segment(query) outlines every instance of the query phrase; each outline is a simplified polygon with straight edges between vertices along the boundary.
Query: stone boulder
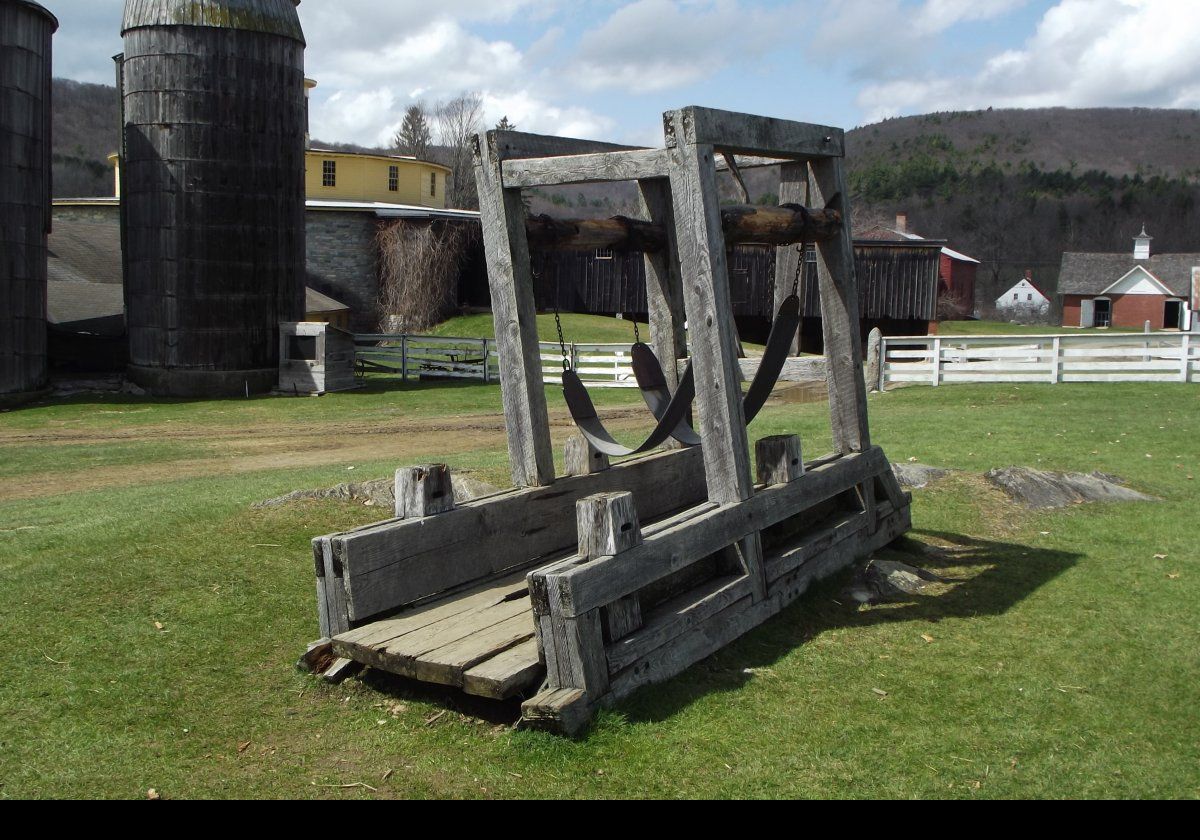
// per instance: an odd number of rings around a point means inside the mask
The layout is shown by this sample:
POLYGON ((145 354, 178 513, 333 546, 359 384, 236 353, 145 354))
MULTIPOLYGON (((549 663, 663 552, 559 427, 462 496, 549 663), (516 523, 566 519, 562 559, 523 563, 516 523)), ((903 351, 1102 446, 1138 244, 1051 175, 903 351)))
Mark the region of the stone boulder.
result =
POLYGON ((990 471, 985 476, 988 481, 1001 489, 1015 500, 1035 509, 1054 509, 1087 502, 1117 502, 1158 501, 1154 498, 1125 487, 1118 477, 1096 472, 1090 474, 1043 471, 1025 467, 1010 467, 990 471))

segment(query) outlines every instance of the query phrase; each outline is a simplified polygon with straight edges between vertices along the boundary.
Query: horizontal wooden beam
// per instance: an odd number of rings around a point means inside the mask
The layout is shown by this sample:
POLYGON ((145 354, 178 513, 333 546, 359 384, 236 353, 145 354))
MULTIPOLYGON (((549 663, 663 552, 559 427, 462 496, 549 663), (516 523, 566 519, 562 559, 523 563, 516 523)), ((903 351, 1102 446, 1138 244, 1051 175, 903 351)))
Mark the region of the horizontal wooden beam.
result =
MULTIPOLYGON (((623 251, 660 252, 667 246, 667 233, 662 225, 621 216, 604 219, 557 219, 546 214, 526 218, 526 234, 533 250, 592 250, 604 248, 623 251)), ((721 215, 726 245, 744 244, 785 245, 801 242, 826 242, 838 237, 841 227, 841 214, 835 210, 809 210, 798 205, 775 206, 733 205, 722 208, 721 215)))
POLYGON ((568 155, 581 155, 599 153, 637 150, 639 147, 589 140, 535 134, 513 131, 494 130, 486 132, 487 144, 500 162, 521 158, 541 158, 568 155))
POLYGON ((844 130, 832 127, 750 115, 694 106, 664 114, 664 121, 668 147, 674 147, 681 143, 712 146, 721 151, 798 160, 835 157, 845 157, 844 130))
POLYGON ((853 454, 812 467, 805 475, 787 484, 761 488, 749 499, 741 503, 701 507, 695 516, 680 515, 658 528, 646 527, 642 544, 619 554, 587 561, 576 557, 535 572, 531 577, 555 578, 548 590, 556 593, 558 602, 549 607, 569 617, 608 605, 694 563, 720 547, 730 545, 750 533, 760 531, 891 469, 881 449, 875 447, 865 452, 853 454))
POLYGON ((669 154, 665 149, 636 149, 634 150, 539 158, 513 159, 504 161, 502 165, 502 180, 505 188, 527 188, 628 180, 641 180, 667 177, 669 154))
MULTIPOLYGON (((609 660, 624 666, 624 671, 611 674, 610 691, 595 704, 609 707, 644 686, 669 679, 743 635, 779 612, 802 595, 816 581, 835 573, 857 559, 863 558, 905 533, 911 526, 910 508, 906 506, 897 511, 886 502, 882 510, 882 526, 872 532, 865 514, 854 514, 834 528, 805 539, 792 551, 808 559, 788 574, 774 581, 765 600, 753 603, 742 587, 735 585, 719 588, 702 601, 684 607, 673 616, 667 615, 608 649, 609 660)), ((768 569, 773 558, 767 556, 768 569)))
MULTIPOLYGON (((501 165, 503 188, 508 189, 521 189, 619 181, 650 180, 667 177, 671 153, 665 149, 630 148, 618 151, 604 151, 585 154, 562 154, 546 157, 504 158, 501 165)), ((741 170, 779 165, 785 161, 776 158, 753 156, 735 156, 735 164, 741 170)), ((724 159, 716 161, 718 171, 729 171, 728 165, 724 159)), ((564 141, 571 144, 584 143, 591 145, 590 141, 564 141)), ((545 147, 551 147, 549 141, 557 138, 546 138, 545 147)), ((536 151, 533 147, 524 151, 536 151)))

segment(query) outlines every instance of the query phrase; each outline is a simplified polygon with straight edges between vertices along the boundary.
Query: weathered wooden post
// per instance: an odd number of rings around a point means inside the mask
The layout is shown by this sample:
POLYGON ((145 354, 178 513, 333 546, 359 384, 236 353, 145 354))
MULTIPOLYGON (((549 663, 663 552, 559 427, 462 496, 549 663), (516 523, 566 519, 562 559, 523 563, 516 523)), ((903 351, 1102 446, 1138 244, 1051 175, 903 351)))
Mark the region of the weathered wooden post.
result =
POLYGON ((568 438, 565 445, 565 471, 568 476, 583 476, 601 472, 610 468, 609 457, 595 449, 582 435, 576 434, 568 438))
POLYGON ((786 484, 804 475, 804 466, 802 457, 801 440, 798 435, 779 435, 759 439, 756 443, 756 456, 757 476, 758 482, 765 485, 786 484))
POLYGON ((435 464, 409 467, 397 470, 395 476, 395 513, 398 518, 410 519, 426 517, 453 510, 455 505, 451 471, 446 464, 435 464))
POLYGON ((866 384, 869 391, 874 392, 882 390, 883 342, 881 330, 877 327, 869 332, 867 350, 866 384))

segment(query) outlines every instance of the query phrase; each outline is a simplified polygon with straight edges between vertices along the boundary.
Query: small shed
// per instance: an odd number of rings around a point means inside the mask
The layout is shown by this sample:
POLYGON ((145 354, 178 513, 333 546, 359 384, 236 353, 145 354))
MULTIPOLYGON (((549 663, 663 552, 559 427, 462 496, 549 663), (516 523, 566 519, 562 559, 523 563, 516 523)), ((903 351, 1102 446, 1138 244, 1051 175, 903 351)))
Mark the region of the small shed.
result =
POLYGON ((306 322, 285 322, 280 325, 280 363, 278 393, 315 395, 357 388, 355 377, 355 347, 353 334, 326 323, 306 322))

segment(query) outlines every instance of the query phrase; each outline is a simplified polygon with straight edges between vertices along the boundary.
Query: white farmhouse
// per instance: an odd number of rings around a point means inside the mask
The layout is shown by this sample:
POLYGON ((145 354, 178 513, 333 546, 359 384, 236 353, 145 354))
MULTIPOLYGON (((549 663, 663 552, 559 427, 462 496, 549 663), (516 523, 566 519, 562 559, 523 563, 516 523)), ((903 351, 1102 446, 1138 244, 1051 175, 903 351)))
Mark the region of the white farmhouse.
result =
POLYGON ((1029 315, 1043 315, 1049 310, 1050 300, 1032 283, 1032 271, 1026 271, 1025 277, 1002 295, 996 299, 996 308, 1007 313, 1029 315))

